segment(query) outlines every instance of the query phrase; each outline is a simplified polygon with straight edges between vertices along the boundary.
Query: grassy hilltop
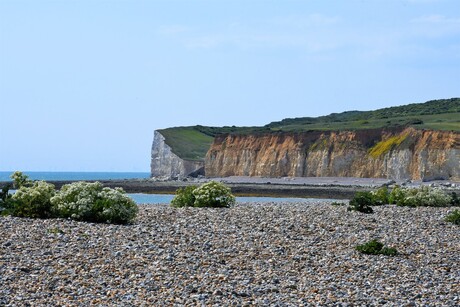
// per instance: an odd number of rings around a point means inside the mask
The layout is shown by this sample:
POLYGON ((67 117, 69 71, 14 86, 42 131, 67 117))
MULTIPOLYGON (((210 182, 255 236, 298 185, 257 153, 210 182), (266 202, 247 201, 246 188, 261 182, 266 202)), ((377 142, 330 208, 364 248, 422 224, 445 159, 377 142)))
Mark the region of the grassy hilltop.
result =
POLYGON ((216 135, 232 133, 239 134, 264 133, 284 131, 291 132, 299 132, 313 130, 361 130, 377 128, 384 128, 398 126, 411 126, 418 129, 447 130, 460 131, 460 98, 451 98, 393 107, 385 108, 372 111, 350 111, 339 113, 333 113, 327 116, 290 118, 268 124, 262 127, 240 127, 232 126, 218 127, 196 126, 167 128, 159 131, 165 137, 165 141, 179 157, 188 160, 203 160, 207 151, 216 135))

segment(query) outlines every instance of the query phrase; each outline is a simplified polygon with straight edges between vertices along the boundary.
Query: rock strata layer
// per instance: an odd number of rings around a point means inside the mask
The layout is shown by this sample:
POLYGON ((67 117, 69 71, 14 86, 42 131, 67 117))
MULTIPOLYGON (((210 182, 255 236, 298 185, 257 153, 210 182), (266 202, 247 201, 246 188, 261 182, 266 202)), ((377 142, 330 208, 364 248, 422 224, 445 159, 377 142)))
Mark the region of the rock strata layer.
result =
POLYGON ((335 132, 331 131, 316 131, 293 133, 275 133, 251 135, 224 135, 216 137, 205 158, 205 175, 211 177, 244 176, 279 177, 352 177, 424 180, 443 179, 460 180, 460 133, 451 131, 433 131, 395 128, 383 130, 379 129, 335 132))

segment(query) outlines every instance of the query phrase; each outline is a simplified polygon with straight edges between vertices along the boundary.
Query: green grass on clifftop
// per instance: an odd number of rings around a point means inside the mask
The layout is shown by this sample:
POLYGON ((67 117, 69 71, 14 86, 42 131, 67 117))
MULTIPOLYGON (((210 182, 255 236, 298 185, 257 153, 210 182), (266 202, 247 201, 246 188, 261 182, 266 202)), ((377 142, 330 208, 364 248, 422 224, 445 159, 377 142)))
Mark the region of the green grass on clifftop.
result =
POLYGON ((174 153, 183 159, 196 161, 203 160, 205 156, 207 151, 212 143, 214 138, 199 131, 193 127, 177 127, 173 128, 169 128, 158 131, 165 137, 165 143, 170 146, 174 153))
MULTIPOLYGON (((203 160, 215 136, 221 134, 252 134, 276 132, 301 132, 314 130, 325 131, 365 130, 369 129, 412 126, 417 129, 445 130, 460 131, 460 98, 451 98, 387 108, 371 111, 350 111, 313 118, 313 117, 290 118, 268 124, 262 127, 238 127, 234 126, 218 127, 197 126, 168 128, 159 131, 165 137, 165 141, 179 157, 188 160, 203 160)), ((384 151, 387 148, 383 145, 375 150, 374 154, 378 155, 380 151, 384 151)))

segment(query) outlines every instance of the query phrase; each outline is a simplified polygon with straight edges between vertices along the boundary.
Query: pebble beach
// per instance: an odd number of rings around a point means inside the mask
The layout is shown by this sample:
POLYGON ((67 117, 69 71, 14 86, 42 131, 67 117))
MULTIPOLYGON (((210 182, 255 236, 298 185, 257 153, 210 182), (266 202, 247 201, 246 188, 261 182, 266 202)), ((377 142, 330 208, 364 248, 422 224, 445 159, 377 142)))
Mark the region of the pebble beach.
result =
POLYGON ((444 221, 444 217, 454 208, 418 207, 414 208, 391 206, 374 207, 374 215, 347 211, 345 206, 333 206, 330 202, 319 200, 317 202, 279 203, 240 203, 230 208, 172 208, 167 205, 141 205, 138 216, 132 225, 97 224, 61 219, 43 220, 0 216, 0 306, 257 306, 460 306, 460 227, 444 221), (365 255, 355 250, 356 245, 364 243, 376 238, 387 246, 396 248, 400 254, 395 256, 365 255))

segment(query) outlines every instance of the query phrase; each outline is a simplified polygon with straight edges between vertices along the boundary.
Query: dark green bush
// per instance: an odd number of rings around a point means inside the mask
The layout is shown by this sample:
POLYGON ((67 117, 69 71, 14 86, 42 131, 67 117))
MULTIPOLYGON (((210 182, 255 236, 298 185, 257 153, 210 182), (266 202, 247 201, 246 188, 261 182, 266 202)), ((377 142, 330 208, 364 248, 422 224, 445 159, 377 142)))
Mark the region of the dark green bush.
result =
POLYGON ((346 209, 349 211, 356 211, 369 214, 374 212, 371 206, 375 204, 375 201, 373 196, 371 192, 356 192, 352 200, 350 200, 349 207, 346 209))
POLYGON ((175 196, 171 202, 171 206, 176 207, 193 207, 195 202, 195 196, 192 192, 198 187, 194 185, 193 185, 182 188, 179 188, 176 192, 175 196))
POLYGON ((384 247, 384 244, 374 239, 368 242, 361 245, 356 246, 356 250, 360 252, 365 254, 376 255, 380 254, 389 256, 393 256, 397 254, 397 249, 393 248, 384 247))
POLYGON ((460 206, 460 197, 459 199, 456 192, 452 192, 451 197, 451 205, 454 206, 460 206))
POLYGON ((446 216, 445 220, 448 222, 452 223, 456 225, 460 225, 460 210, 455 210, 450 213, 450 214, 446 216))
POLYGON ((0 191, 0 215, 7 214, 9 213, 9 209, 11 205, 11 195, 9 194, 9 190, 10 190, 12 186, 11 184, 6 184, 0 191))

